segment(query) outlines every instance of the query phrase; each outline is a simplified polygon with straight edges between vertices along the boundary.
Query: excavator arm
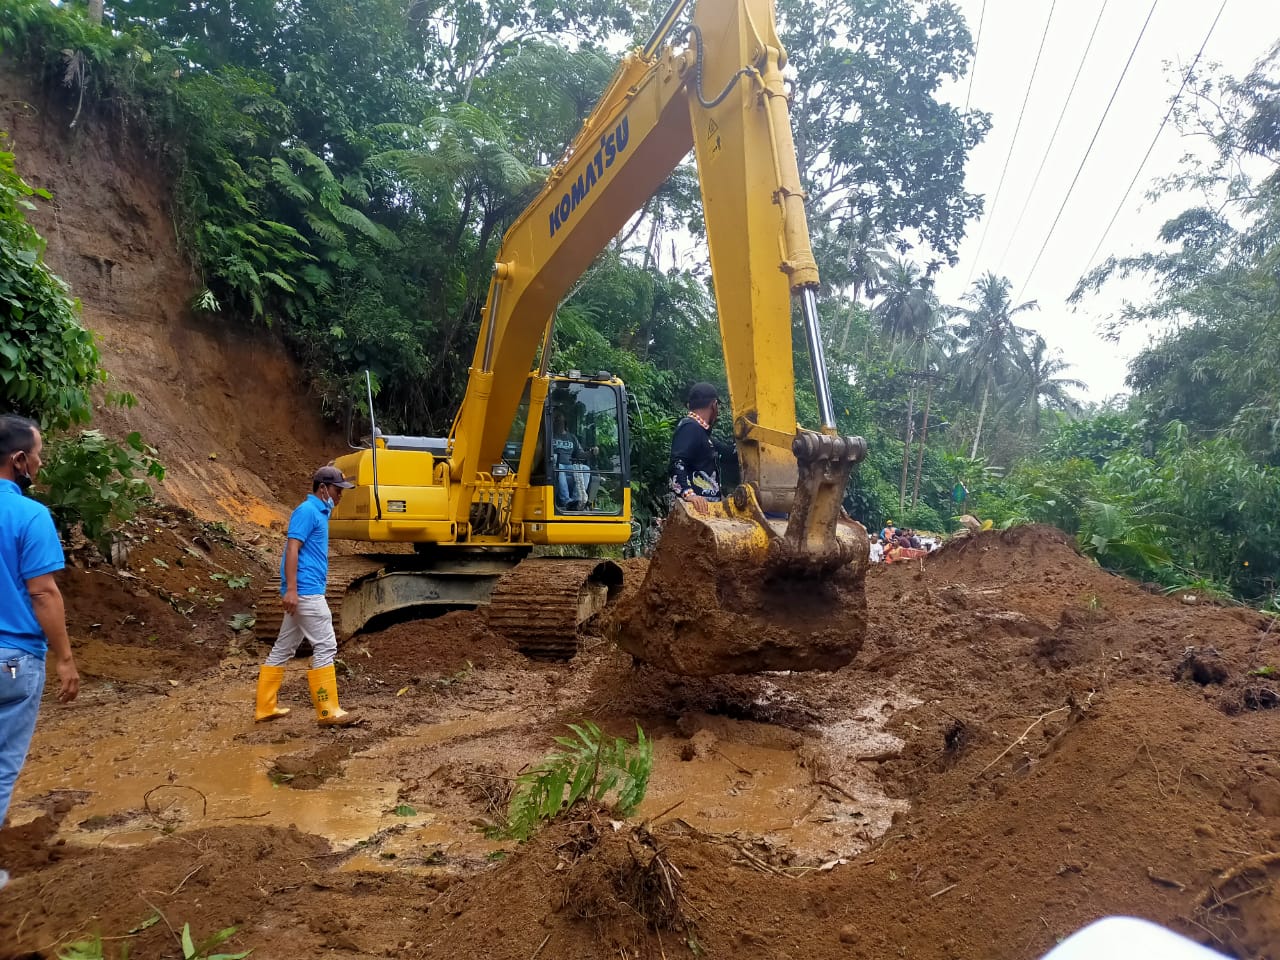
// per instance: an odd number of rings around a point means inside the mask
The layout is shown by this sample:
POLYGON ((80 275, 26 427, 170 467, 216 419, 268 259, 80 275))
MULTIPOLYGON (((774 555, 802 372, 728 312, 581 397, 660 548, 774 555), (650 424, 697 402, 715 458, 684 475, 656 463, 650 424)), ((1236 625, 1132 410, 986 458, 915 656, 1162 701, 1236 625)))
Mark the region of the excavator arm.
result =
POLYGON ((837 436, 817 323, 818 270, 812 254, 782 72, 787 57, 776 34, 773 0, 697 0, 690 25, 678 25, 688 0, 675 0, 647 45, 629 54, 539 194, 507 232, 494 268, 467 389, 450 437, 450 476, 465 494, 453 500, 456 524, 466 524, 472 499, 464 492, 499 460, 538 349, 549 341, 555 310, 572 285, 693 148, 696 154, 743 484, 721 508, 727 522, 716 527, 721 549, 751 553, 780 567, 829 571, 851 562, 860 547, 856 539, 839 536, 840 499, 852 466, 866 454, 863 440, 837 436), (822 421, 818 432, 797 425, 792 363, 792 297, 800 298, 822 421), (766 515, 786 515, 785 529, 767 521, 766 515))

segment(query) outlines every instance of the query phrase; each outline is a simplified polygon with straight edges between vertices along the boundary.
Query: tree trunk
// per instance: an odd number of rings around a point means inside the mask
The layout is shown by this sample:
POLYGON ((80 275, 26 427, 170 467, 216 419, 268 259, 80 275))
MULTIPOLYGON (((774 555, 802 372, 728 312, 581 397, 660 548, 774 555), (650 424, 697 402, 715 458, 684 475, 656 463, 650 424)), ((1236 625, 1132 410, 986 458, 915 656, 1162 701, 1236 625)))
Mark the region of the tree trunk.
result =
POLYGON ((976 459, 982 428, 988 403, 992 377, 991 372, 988 372, 987 378, 984 387, 983 397, 978 420, 969 459, 976 459))
POLYGON ((915 389, 914 384, 909 392, 908 398, 907 417, 900 486, 899 514, 903 511, 905 505, 907 480, 909 471, 910 457, 910 449, 914 432, 914 405, 915 389))
POLYGON ((88 17, 91 23, 95 25, 101 25, 103 21, 104 11, 104 0, 88 0, 88 17))
POLYGON ((914 511, 917 505, 922 472, 922 466, 927 437, 927 433, 929 422, 932 395, 934 388, 932 380, 928 386, 921 433, 918 445, 918 452, 911 504, 914 511))

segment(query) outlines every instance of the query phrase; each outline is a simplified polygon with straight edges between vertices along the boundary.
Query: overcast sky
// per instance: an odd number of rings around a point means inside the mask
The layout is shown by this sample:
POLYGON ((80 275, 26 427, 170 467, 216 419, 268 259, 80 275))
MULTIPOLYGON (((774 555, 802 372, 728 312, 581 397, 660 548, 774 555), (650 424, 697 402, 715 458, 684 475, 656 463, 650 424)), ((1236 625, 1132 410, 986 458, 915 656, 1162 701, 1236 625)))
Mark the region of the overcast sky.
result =
MULTIPOLYGON (((1150 0, 1057 0, 1033 83, 1032 70, 1052 0, 984 0, 964 0, 956 0, 976 38, 983 18, 970 93, 968 79, 944 92, 944 98, 991 112, 992 130, 967 163, 967 187, 986 197, 985 217, 971 224, 956 266, 940 272, 936 288, 943 303, 954 303, 978 275, 990 270, 1010 278, 1017 301, 1038 300, 1040 312, 1022 314, 1023 323, 1041 332, 1051 347, 1059 347, 1073 367, 1069 374, 1090 384, 1088 399, 1101 400, 1123 389, 1127 359, 1147 341, 1151 331, 1133 332, 1114 345, 1097 335, 1098 321, 1114 312, 1124 295, 1141 296, 1142 285, 1109 286, 1074 310, 1064 303, 1093 252, 1158 128, 1186 67, 1192 62, 1217 14, 1221 0, 1159 0, 1086 164, 1032 276, 1028 277, 1152 5, 1150 0), (1102 20, 1033 193, 1032 186, 1100 11, 1102 20), (1014 132, 1030 82, 1030 97, 1015 141, 1014 132)), ((1174 171, 1178 159, 1192 146, 1168 123, 1096 259, 1152 248, 1159 225, 1190 203, 1170 198, 1153 205, 1144 196, 1155 178, 1174 171)), ((1280 0, 1228 0, 1201 60, 1219 63, 1234 77, 1246 73, 1280 36, 1280 0)))

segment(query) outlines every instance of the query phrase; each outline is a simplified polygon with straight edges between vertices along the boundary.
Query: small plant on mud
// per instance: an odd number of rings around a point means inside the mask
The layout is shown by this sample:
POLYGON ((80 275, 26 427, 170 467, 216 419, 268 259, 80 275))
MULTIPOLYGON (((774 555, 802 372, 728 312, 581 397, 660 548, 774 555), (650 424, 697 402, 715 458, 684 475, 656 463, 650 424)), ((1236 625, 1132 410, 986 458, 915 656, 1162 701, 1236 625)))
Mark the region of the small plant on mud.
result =
MULTIPOLYGON (((211 952, 233 936, 237 928, 229 927, 215 933, 199 943, 194 942, 189 924, 184 924, 180 938, 183 960, 243 960, 252 953, 252 949, 232 954, 211 952)), ((100 936, 88 940, 78 941, 60 949, 57 956, 60 960, 105 960, 103 941, 100 936)), ((130 931, 131 935, 151 926, 161 918, 157 915, 130 931)), ((128 960, 130 953, 127 942, 120 947, 119 960, 128 960)))
POLYGON ((517 777, 509 802, 506 825, 496 832, 502 836, 523 841, 528 839, 542 821, 554 819, 580 802, 601 803, 611 791, 618 791, 613 809, 621 816, 628 816, 644 798, 653 763, 652 745, 638 725, 635 744, 618 737, 609 741, 594 723, 585 720, 581 725, 567 724, 576 737, 556 737, 556 742, 562 749, 547 755, 533 767, 517 777))
POLYGON ((215 954, 210 951, 232 937, 236 932, 237 927, 228 927, 213 934, 200 943, 195 943, 192 937, 189 924, 184 924, 181 937, 181 943, 183 951, 183 960, 242 960, 252 953, 252 949, 232 954, 219 953, 215 954))

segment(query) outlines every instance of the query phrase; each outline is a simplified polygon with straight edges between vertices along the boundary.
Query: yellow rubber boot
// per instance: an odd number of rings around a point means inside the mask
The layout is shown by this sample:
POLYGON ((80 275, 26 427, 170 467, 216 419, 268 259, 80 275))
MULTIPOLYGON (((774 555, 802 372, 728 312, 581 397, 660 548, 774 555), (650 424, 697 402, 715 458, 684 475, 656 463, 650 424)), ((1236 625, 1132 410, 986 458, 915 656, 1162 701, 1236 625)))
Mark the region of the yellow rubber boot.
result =
POLYGON ((288 708, 278 708, 277 703, 278 692, 285 674, 285 667, 279 666, 261 665, 258 677, 256 699, 255 721, 266 721, 285 716, 290 712, 288 708))
POLYGON ((322 725, 345 726, 358 722, 358 714, 342 710, 339 705, 335 669, 332 664, 326 667, 308 670, 308 680, 312 699, 316 710, 318 723, 322 725))

